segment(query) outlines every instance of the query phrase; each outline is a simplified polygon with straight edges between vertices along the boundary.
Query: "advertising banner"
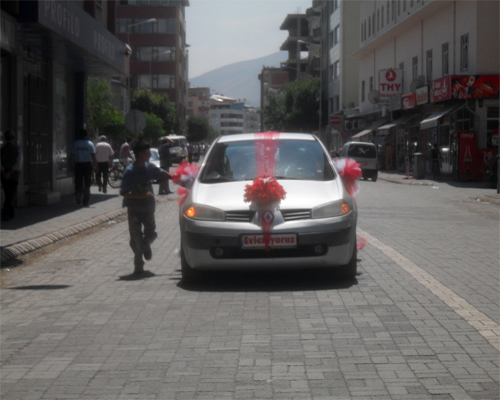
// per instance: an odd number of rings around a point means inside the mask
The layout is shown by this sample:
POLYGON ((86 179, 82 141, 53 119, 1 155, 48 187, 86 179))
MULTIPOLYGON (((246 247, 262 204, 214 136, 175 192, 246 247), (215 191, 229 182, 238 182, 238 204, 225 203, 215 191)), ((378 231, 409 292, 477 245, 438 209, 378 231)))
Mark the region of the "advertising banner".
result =
POLYGON ((429 100, 428 88, 427 84, 426 86, 416 89, 416 104, 419 105, 423 104, 427 104, 429 100))
POLYGON ((380 70, 379 75, 379 81, 380 83, 379 88, 380 98, 379 107, 389 106, 390 102, 390 98, 395 95, 402 95, 403 85, 402 86, 403 78, 403 70, 399 69, 388 69, 384 70, 380 70))
POLYGON ((437 102, 450 99, 451 97, 451 76, 446 76, 446 77, 438 79, 432 82, 430 100, 432 102, 437 102))
POLYGON ((415 94, 411 93, 407 94, 402 95, 402 108, 405 110, 411 109, 416 107, 416 98, 415 94))

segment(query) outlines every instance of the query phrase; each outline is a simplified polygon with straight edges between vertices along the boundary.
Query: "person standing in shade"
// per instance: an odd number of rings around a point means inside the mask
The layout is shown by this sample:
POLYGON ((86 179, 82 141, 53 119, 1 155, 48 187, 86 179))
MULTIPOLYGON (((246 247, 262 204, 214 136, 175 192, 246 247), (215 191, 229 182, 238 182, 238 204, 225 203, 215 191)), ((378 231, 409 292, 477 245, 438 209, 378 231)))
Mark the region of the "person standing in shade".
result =
MULTIPOLYGON (((162 143, 158 149, 160 160, 160 167, 168 172, 170 167, 172 166, 172 159, 170 151, 170 148, 174 141, 167 137, 162 138, 162 143)), ((173 193, 169 188, 169 183, 168 179, 160 181, 159 186, 159 195, 165 194, 169 194, 173 193)))
POLYGON ((2 221, 8 221, 14 218, 14 208, 13 203, 17 191, 19 175, 19 167, 20 159, 19 148, 15 141, 15 133, 11 130, 7 130, 5 133, 4 138, 6 142, 1 149, 1 182, 5 197, 4 200, 4 204, 1 215, 2 221))
POLYGON ((97 162, 95 154, 95 148, 92 142, 88 138, 87 129, 81 129, 79 135, 79 139, 75 141, 71 155, 71 161, 75 174, 75 199, 77 204, 81 204, 83 195, 83 203, 84 207, 89 207, 90 192, 91 180, 93 168, 97 167, 97 162))
POLYGON ((125 141, 121 146, 119 155, 120 157, 120 161, 124 167, 126 167, 130 164, 129 159, 135 160, 130 151, 130 145, 131 139, 127 137, 125 141))
POLYGON ((157 238, 154 211, 155 213, 155 202, 152 181, 172 178, 172 176, 166 171, 149 162, 151 155, 150 144, 140 142, 134 145, 135 162, 127 167, 124 172, 121 186, 120 195, 123 196, 123 206, 128 208, 128 218, 130 238, 130 246, 134 253, 134 274, 139 274, 144 272, 144 263, 143 258, 148 261, 152 259, 151 243, 157 238))
POLYGON ((97 168, 96 179, 98 186, 99 192, 107 193, 108 178, 108 174, 110 165, 113 161, 114 152, 111 146, 106 142, 107 138, 103 135, 99 137, 99 142, 96 144, 95 149, 97 164, 97 168))

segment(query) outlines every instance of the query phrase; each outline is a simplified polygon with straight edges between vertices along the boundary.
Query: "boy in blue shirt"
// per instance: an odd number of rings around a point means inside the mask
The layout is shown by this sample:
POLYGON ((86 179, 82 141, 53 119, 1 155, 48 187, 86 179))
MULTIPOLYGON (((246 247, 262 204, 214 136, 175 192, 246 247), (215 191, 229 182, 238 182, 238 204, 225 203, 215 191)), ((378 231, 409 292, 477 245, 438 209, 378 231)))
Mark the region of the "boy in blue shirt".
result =
POLYGON ((148 162, 151 156, 150 143, 138 142, 134 147, 135 162, 127 167, 124 172, 120 193, 124 197, 123 206, 128 208, 128 217, 130 237, 130 246, 134 253, 134 274, 138 274, 144 272, 144 267, 143 255, 145 260, 150 260, 152 256, 151 243, 157 238, 154 213, 155 211, 155 202, 152 181, 159 180, 168 179, 172 177, 168 172, 155 166, 154 164, 148 162))
POLYGON ((95 154, 95 148, 92 142, 88 139, 88 135, 86 129, 81 129, 79 133, 79 139, 75 141, 71 154, 71 162, 73 166, 75 175, 74 181, 75 185, 75 199, 77 204, 82 203, 82 194, 84 207, 89 207, 90 191, 93 168, 97 167, 97 162, 95 154))

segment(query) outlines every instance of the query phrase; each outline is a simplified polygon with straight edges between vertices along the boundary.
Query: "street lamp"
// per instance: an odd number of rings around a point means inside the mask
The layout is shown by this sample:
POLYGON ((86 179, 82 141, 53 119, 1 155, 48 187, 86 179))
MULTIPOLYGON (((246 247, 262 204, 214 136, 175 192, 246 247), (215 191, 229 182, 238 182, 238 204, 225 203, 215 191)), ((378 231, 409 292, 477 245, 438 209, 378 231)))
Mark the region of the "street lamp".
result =
POLYGON ((149 70, 150 78, 150 86, 151 90, 153 88, 152 83, 152 62, 153 58, 157 57, 163 54, 168 54, 172 52, 171 50, 166 50, 168 51, 165 51, 158 53, 154 55, 152 53, 150 60, 150 66, 149 70))
MULTIPOLYGON (((127 19, 127 43, 132 49, 132 46, 130 46, 130 27, 131 27, 147 23, 153 23, 157 21, 156 18, 150 18, 150 19, 138 22, 139 23, 129 24, 127 19)), ((131 85, 130 78, 131 72, 129 69, 128 80, 128 87, 129 101, 129 105, 131 102, 131 85)))
MULTIPOLYGON (((303 43, 307 45, 318 46, 319 46, 320 50, 320 87, 319 108, 318 115, 319 113, 318 130, 318 134, 321 139, 321 129, 322 107, 322 69, 323 71, 322 64, 322 43, 315 43, 307 42, 302 40, 298 40, 299 43, 303 43)), ((320 38, 320 42, 321 40, 323 38, 320 38)))

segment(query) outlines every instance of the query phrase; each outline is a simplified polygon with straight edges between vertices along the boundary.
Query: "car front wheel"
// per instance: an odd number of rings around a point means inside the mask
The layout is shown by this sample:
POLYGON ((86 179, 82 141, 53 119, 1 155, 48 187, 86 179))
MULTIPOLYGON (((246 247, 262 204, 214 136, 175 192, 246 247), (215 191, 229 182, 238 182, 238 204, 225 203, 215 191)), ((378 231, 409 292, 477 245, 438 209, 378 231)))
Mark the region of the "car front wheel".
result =
POLYGON ((197 280, 199 277, 199 272, 193 269, 188 263, 185 257, 183 247, 181 243, 180 256, 181 254, 181 270, 182 280, 185 282, 191 282, 197 280))
POLYGON ((349 263, 342 267, 341 272, 342 277, 346 278, 347 279, 353 279, 356 277, 357 273, 357 247, 355 244, 352 256, 349 262, 349 263))

